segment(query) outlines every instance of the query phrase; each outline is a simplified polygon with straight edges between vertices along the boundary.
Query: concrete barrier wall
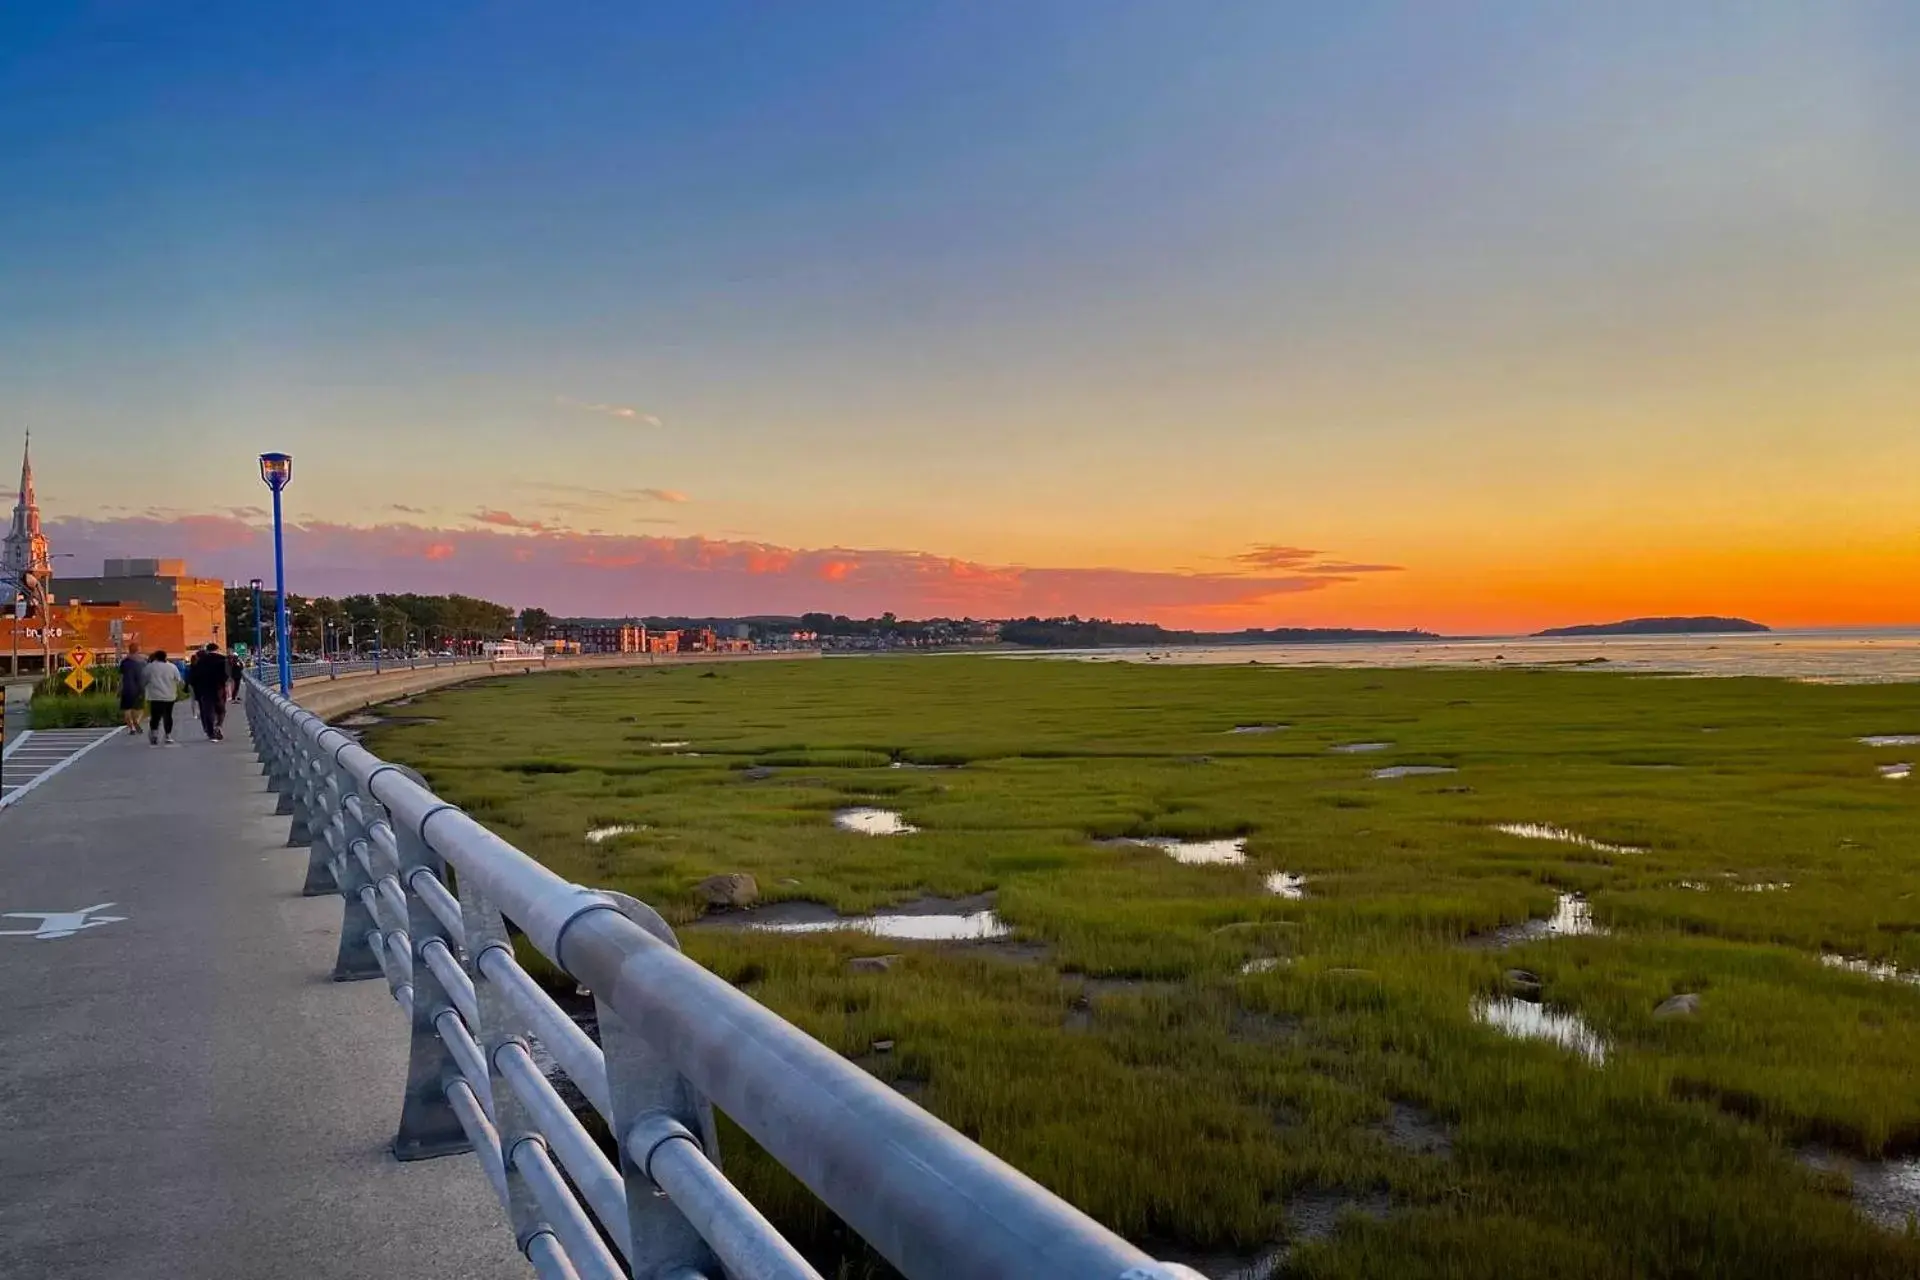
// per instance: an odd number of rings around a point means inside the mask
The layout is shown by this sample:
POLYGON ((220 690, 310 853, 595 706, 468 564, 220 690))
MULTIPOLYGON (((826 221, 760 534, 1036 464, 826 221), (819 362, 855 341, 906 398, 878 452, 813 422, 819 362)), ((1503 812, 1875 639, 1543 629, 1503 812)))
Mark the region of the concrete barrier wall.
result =
POLYGON ((486 678, 529 676, 567 671, 671 665, 732 664, 747 662, 819 659, 818 650, 757 652, 738 654, 613 654, 558 657, 535 663, 479 663, 409 669, 403 666, 378 673, 367 671, 344 674, 335 679, 310 678, 294 684, 293 701, 327 720, 403 697, 486 678))

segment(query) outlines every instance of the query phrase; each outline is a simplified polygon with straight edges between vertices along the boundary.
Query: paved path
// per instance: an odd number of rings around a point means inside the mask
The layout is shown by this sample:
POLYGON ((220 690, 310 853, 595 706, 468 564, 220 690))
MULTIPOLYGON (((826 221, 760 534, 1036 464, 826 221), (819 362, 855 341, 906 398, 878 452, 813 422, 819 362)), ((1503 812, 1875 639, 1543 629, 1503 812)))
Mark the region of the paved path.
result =
POLYGON ((529 1273, 473 1156, 399 1165, 385 1149, 397 1118, 407 1043, 400 1014, 380 982, 329 982, 340 917, 339 898, 299 898, 307 852, 284 847, 288 820, 275 817, 236 709, 225 744, 206 743, 192 727, 172 750, 124 736, 104 742, 0 814, 0 1276, 39 1280, 235 1280, 448 1277, 525 1280, 529 1273))

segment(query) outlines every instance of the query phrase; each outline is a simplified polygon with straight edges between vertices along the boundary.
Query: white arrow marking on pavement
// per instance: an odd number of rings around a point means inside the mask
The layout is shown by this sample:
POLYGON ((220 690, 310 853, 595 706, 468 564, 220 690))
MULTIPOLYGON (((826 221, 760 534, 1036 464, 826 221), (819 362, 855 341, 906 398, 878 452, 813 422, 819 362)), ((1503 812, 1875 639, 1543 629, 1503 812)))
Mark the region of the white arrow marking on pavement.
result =
POLYGON ((124 921, 126 917, 103 916, 89 919, 90 914, 116 905, 110 901, 73 911, 55 912, 21 911, 0 913, 4 918, 13 919, 37 918, 42 922, 35 930, 0 930, 0 936, 27 936, 43 940, 66 938, 88 928, 124 921))

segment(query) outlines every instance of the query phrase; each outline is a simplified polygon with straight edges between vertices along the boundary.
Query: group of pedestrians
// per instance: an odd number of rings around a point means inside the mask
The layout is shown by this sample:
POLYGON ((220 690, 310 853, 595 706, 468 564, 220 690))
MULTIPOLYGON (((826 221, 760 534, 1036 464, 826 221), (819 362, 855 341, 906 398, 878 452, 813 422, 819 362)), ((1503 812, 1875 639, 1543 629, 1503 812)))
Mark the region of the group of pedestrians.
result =
POLYGON ((222 653, 217 644, 208 643, 186 662, 171 661, 166 653, 158 650, 145 657, 131 653, 120 662, 120 705, 129 735, 139 735, 143 705, 147 715, 147 734, 151 745, 175 745, 174 709, 184 692, 191 692, 204 733, 212 742, 224 740, 224 724, 228 702, 239 697, 244 668, 238 656, 222 653))

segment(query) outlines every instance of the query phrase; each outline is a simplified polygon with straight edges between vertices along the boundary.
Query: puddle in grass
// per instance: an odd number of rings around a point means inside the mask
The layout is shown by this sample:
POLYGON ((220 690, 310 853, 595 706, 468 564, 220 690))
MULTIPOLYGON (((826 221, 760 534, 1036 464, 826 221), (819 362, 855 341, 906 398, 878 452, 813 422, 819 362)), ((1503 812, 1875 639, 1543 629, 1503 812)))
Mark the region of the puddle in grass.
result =
POLYGON ((1920 1217, 1920 1156, 1880 1161, 1867 1161, 1817 1146, 1800 1148, 1795 1154, 1802 1164, 1817 1171, 1844 1175, 1850 1182, 1851 1197, 1861 1214, 1885 1229, 1901 1232, 1907 1229, 1910 1220, 1920 1217))
POLYGON ((1331 753, 1350 754, 1368 753, 1387 750, 1394 745, 1390 742, 1366 741, 1331 745, 1328 749, 1331 753))
POLYGON ((1374 769, 1371 776, 1376 779, 1393 779, 1409 777, 1430 776, 1456 773, 1457 769, 1453 767, 1417 765, 1400 765, 1374 769))
POLYGON ((888 767, 893 770, 934 771, 957 769, 959 765, 923 763, 896 760, 891 762, 888 767))
POLYGON ((685 740, 671 740, 669 741, 654 741, 649 743, 650 747, 657 749, 673 749, 689 747, 690 743, 685 740))
POLYGON ((1305 887, 1306 881, 1304 876, 1282 871, 1268 873, 1265 879, 1265 886, 1269 892, 1288 900, 1300 900, 1306 898, 1305 887))
POLYGON ((1494 825, 1494 830, 1520 838, 1561 842, 1596 851, 1625 854, 1643 854, 1649 851, 1645 847, 1620 845, 1602 842, 1563 828, 1546 824, 1526 823, 1503 823, 1494 825))
POLYGON ((1245 862, 1245 837, 1205 840, 1183 840, 1176 837, 1124 837, 1112 843, 1134 846, 1154 848, 1166 853, 1180 863, 1191 865, 1239 865, 1245 862))
POLYGON ((1271 972, 1291 962, 1286 959, 1277 957, 1256 957, 1245 962, 1240 968, 1239 973, 1244 976, 1249 976, 1271 972))
POLYGON ((1823 965, 1880 981, 1897 981, 1920 986, 1920 972, 1902 969, 1889 962, 1877 961, 1862 957, 1850 957, 1832 953, 1822 953, 1819 958, 1823 965))
POLYGON ((1877 766, 1877 771, 1880 777, 1890 780, 1903 780, 1911 777, 1912 765, 1909 761, 1877 766))
POLYGON ((1226 732, 1233 734, 1265 734, 1277 732, 1287 729, 1288 725, 1277 723, 1259 723, 1234 726, 1226 732))
POLYGON ((1285 1200, 1289 1240, 1254 1254, 1203 1253, 1147 1243, 1145 1247, 1159 1260, 1188 1267, 1210 1280, 1268 1280, 1285 1266, 1298 1246, 1332 1238, 1342 1218, 1352 1214, 1378 1222, 1385 1219, 1391 1211, 1390 1199, 1381 1192, 1356 1193, 1334 1190, 1315 1189, 1297 1193, 1285 1200))
POLYGON ((873 836, 881 836, 916 833, 918 828, 905 822, 898 811, 867 807, 853 807, 836 811, 833 817, 834 825, 843 830, 873 836))
POLYGON ((1733 886, 1736 892, 1756 893, 1777 892, 1784 891, 1792 887, 1791 882, 1757 882, 1738 884, 1733 886))
POLYGON ((1471 1005, 1472 1016, 1477 1021, 1493 1027, 1514 1038, 1546 1040, 1577 1053, 1595 1066, 1603 1065, 1607 1054, 1606 1042, 1577 1015, 1509 996, 1494 998, 1477 998, 1471 1005))
POLYGON ((841 916, 822 904, 802 901, 781 902, 748 911, 709 917, 704 923, 712 927, 739 928, 764 932, 807 934, 841 931, 866 933, 880 938, 915 941, 984 941, 1007 937, 1011 931, 992 909, 990 896, 970 899, 924 899, 864 916, 841 916))
POLYGON ((585 834, 586 842, 597 844, 621 835, 638 832, 645 829, 641 824, 613 824, 588 830, 585 834))
POLYGON ((1920 734, 1865 735, 1857 739, 1862 744, 1874 747, 1889 747, 1920 746, 1920 734))
POLYGON ((1503 926, 1469 940, 1469 944, 1499 948, 1525 942, 1572 936, 1603 936, 1608 932, 1593 921, 1590 903, 1579 893, 1564 893, 1558 897, 1553 915, 1544 919, 1530 919, 1514 925, 1503 926))

